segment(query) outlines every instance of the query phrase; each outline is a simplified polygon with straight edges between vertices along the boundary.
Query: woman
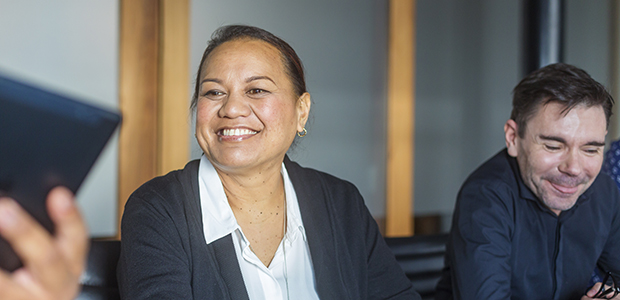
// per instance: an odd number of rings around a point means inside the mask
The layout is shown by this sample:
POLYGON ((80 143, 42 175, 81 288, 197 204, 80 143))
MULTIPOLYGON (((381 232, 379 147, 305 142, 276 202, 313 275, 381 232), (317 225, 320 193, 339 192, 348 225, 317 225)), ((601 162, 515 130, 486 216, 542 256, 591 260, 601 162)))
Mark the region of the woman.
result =
POLYGON ((304 168, 289 160, 286 154, 296 135, 303 137, 311 103, 310 96, 306 90, 302 65, 294 50, 285 42, 270 33, 258 28, 246 26, 230 26, 217 29, 204 53, 198 73, 192 105, 196 112, 196 138, 204 153, 201 159, 188 163, 184 169, 150 181, 133 193, 126 206, 122 222, 122 250, 119 265, 119 282, 122 299, 414 299, 418 298, 384 242, 357 189, 351 184, 321 172, 304 168))

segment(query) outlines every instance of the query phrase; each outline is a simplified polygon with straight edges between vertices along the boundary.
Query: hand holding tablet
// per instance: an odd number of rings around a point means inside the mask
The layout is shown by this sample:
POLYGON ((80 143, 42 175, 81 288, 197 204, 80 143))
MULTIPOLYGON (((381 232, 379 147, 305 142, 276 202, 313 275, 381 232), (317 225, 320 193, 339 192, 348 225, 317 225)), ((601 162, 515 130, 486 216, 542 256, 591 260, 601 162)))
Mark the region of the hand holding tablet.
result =
MULTIPOLYGON (((66 97, 23 84, 0 76, 0 197, 11 198, 50 233, 55 236, 53 220, 46 209, 45 201, 49 192, 57 186, 63 186, 75 194, 120 121, 118 114, 85 104, 66 97)), ((18 256, 4 239, 0 236, 0 268, 9 271, 16 270, 22 265, 18 256)), ((36 242, 28 247, 37 247, 36 242)))
POLYGON ((119 115, 52 93, 5 78, 0 75, 0 299, 25 299, 64 300, 73 299, 79 291, 79 278, 84 268, 88 245, 88 235, 86 227, 75 205, 73 197, 120 121, 119 115))
POLYGON ((0 198, 0 233, 13 247, 24 263, 23 267, 11 273, 0 270, 0 299, 31 299, 66 300, 73 299, 79 291, 79 278, 85 266, 85 259, 88 249, 88 234, 84 223, 75 205, 72 193, 66 188, 58 187, 51 191, 47 200, 47 209, 55 227, 54 237, 27 213, 14 201, 8 198, 0 198))

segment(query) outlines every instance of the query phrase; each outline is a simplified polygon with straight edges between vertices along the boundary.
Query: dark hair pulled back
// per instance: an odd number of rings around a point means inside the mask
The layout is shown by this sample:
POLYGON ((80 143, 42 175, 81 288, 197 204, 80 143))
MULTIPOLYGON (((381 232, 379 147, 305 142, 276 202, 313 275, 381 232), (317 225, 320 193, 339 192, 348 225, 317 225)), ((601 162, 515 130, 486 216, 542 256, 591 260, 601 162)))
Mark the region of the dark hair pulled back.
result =
POLYGON ((283 40, 271 33, 263 29, 257 27, 242 25, 231 25, 218 28, 212 35, 210 40, 203 54, 196 77, 194 94, 191 101, 191 108, 195 109, 198 100, 200 87, 201 72, 204 66, 205 61, 214 49, 226 42, 247 38, 259 40, 266 42, 273 46, 280 52, 285 70, 293 85, 295 94, 300 96, 307 91, 306 87, 303 64, 293 48, 283 40))

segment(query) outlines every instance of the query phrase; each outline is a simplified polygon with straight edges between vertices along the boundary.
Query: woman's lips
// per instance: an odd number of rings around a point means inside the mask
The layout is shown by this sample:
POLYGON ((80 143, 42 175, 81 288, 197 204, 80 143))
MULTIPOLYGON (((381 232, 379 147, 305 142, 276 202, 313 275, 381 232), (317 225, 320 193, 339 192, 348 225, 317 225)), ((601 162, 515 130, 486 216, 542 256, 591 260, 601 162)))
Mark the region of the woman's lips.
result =
POLYGON ((240 141, 251 137, 258 133, 258 131, 251 130, 246 128, 226 128, 228 129, 223 129, 219 131, 217 133, 221 141, 240 141))

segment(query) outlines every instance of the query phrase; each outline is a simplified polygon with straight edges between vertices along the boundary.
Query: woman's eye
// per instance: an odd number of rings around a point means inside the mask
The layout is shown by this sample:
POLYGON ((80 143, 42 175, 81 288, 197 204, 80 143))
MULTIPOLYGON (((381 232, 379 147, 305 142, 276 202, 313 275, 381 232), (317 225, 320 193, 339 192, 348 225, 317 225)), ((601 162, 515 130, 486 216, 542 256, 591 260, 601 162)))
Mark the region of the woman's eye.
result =
POLYGON ((256 89, 250 89, 248 92, 248 94, 252 94, 253 95, 266 93, 268 92, 262 89, 254 88, 256 89))
POLYGON ((224 95, 224 93, 216 90, 210 90, 208 91, 203 95, 208 96, 219 96, 224 95))

